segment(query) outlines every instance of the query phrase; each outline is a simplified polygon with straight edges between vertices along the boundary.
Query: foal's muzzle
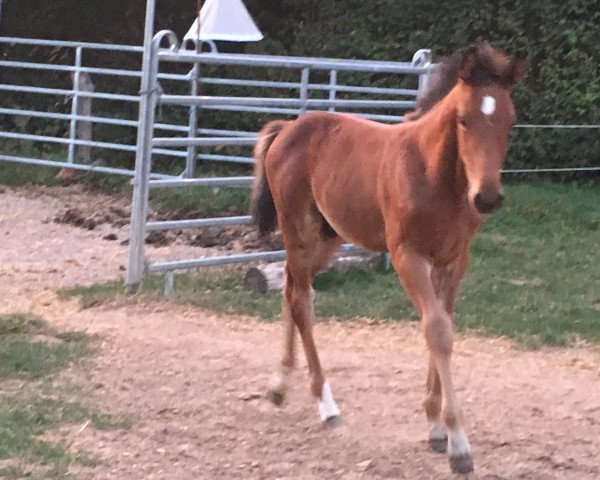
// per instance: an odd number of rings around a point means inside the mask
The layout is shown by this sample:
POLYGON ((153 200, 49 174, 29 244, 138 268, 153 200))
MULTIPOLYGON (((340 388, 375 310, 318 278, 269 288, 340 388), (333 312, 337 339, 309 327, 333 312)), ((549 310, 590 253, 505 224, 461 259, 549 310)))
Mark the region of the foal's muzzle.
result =
POLYGON ((504 195, 496 189, 485 185, 474 197, 474 204, 479 213, 484 214, 489 214, 494 212, 500 208, 504 199, 504 195))

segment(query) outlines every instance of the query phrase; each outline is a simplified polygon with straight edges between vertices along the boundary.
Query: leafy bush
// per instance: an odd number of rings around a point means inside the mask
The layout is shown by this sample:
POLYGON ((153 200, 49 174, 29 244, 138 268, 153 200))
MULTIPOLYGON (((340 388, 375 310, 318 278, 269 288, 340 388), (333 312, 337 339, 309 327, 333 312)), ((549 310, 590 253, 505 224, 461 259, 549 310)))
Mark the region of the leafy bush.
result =
MULTIPOLYGON (((262 42, 246 46, 247 52, 380 59, 409 59, 418 48, 431 47, 437 57, 463 47, 481 36, 510 51, 527 51, 531 62, 530 74, 514 93, 520 123, 552 124, 557 123, 600 124, 600 57, 597 46, 600 11, 596 0, 575 0, 568 2, 556 0, 501 0, 494 2, 419 0, 374 0, 370 2, 354 0, 246 0, 246 5, 267 38, 262 42)), ((144 7, 143 0, 124 3, 114 0, 101 2, 65 0, 41 4, 34 0, 22 0, 7 4, 4 23, 6 35, 140 44, 142 40, 144 7), (33 12, 37 17, 27 22, 16 21, 33 12)), ((597 130, 516 130, 509 153, 509 167, 522 167, 598 165, 600 154, 600 137, 597 130)), ((195 15, 195 4, 186 0, 174 0, 157 4, 157 29, 170 28, 181 34, 186 31, 195 15)), ((204 125, 226 128, 254 129, 267 118, 207 111, 203 118, 204 125)), ((373 74, 359 81, 382 86, 398 86, 398 79, 373 74)), ((43 53, 36 51, 31 54, 38 60, 43 53)), ((115 56, 114 62, 123 65, 123 59, 115 56)))

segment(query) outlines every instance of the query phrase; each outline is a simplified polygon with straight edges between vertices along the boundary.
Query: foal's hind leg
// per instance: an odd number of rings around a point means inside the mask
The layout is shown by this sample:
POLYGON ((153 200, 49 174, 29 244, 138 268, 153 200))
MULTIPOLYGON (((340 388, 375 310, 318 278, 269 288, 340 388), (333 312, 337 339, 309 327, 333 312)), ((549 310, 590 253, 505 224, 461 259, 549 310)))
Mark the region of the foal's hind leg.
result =
POLYGON ((306 356, 310 377, 310 389, 313 396, 317 398, 321 421, 328 427, 337 427, 340 423, 340 412, 333 398, 330 386, 323 373, 313 335, 314 311, 314 291, 312 287, 312 281, 315 274, 325 266, 328 260, 342 242, 336 239, 317 243, 311 259, 311 265, 303 265, 304 261, 300 259, 300 255, 293 255, 288 249, 288 254, 292 258, 288 258, 288 282, 292 284, 292 288, 286 291, 290 304, 292 317, 299 330, 306 356))
POLYGON ((313 335, 314 309, 314 292, 312 286, 313 276, 325 267, 342 242, 326 223, 318 211, 313 206, 306 209, 305 216, 298 211, 294 214, 298 224, 282 222, 282 231, 287 253, 286 278, 283 301, 286 326, 286 344, 293 345, 289 332, 293 328, 289 320, 293 321, 300 333, 309 368, 311 393, 318 399, 321 420, 328 426, 333 427, 339 424, 339 410, 332 396, 331 389, 324 377, 313 335))
MULTIPOLYGON (((269 393, 269 397, 274 404, 278 406, 282 405, 285 399, 287 388, 287 380, 289 375, 296 365, 296 350, 295 345, 296 329, 294 321, 291 315, 289 303, 286 295, 283 295, 282 304, 282 318, 284 330, 284 351, 280 369, 275 375, 269 393)), ((284 284, 284 292, 286 288, 284 284)))
MULTIPOLYGON (((301 336, 306 352, 307 344, 301 328, 307 323, 311 330, 314 317, 313 305, 314 301, 314 292, 312 288, 312 280, 315 274, 324 269, 341 244, 341 239, 328 231, 322 238, 318 237, 310 244, 314 246, 308 255, 301 253, 306 248, 290 247, 288 253, 288 263, 286 267, 284 289, 282 301, 282 316, 284 331, 284 351, 280 370, 276 373, 268 396, 274 404, 279 406, 284 402, 286 393, 288 376, 296 365, 296 350, 295 346, 296 326, 300 329, 301 336), (304 300, 303 278, 309 276, 308 301, 304 300), (295 281, 291 271, 295 272, 296 279, 295 281), (299 253, 293 253, 298 249, 299 253), (308 321, 303 320, 308 317, 308 321)), ((308 350, 306 354, 309 361, 309 370, 311 365, 308 350)), ((311 382, 316 381, 311 376, 311 382)), ((320 392, 323 387, 318 387, 320 392)))

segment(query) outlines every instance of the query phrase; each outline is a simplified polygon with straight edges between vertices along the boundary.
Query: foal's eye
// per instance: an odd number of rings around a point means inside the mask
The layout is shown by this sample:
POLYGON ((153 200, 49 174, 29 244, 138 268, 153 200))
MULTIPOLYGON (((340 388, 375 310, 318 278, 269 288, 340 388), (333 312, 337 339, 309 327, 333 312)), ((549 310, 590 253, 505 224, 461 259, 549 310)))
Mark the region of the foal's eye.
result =
POLYGON ((458 120, 461 127, 466 127, 466 121, 464 117, 459 117, 459 120, 458 120))

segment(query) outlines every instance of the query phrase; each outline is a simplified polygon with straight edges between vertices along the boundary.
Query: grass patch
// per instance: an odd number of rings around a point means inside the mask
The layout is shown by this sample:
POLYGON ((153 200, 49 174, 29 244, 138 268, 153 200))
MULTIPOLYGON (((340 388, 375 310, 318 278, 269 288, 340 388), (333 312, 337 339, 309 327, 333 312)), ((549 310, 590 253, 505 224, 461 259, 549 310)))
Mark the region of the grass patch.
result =
MULTIPOLYGON (((506 186, 506 207, 487 221, 474 243, 471 262, 457 299, 457 329, 473 330, 490 335, 506 335, 528 346, 549 345, 564 345, 578 338, 600 343, 600 256, 598 252, 600 240, 600 189, 598 185, 580 186, 549 184, 518 184, 506 186)), ((345 319, 360 317, 395 320, 416 318, 413 307, 406 298, 393 271, 355 271, 344 274, 329 272, 316 278, 314 287, 317 291, 316 310, 318 316, 345 319)), ((201 306, 223 312, 249 314, 269 320, 278 318, 280 311, 280 294, 276 292, 260 295, 244 290, 240 273, 216 273, 212 270, 195 275, 179 274, 175 277, 177 297, 201 306)), ((122 294, 122 285, 116 282, 102 285, 65 291, 65 295, 81 295, 85 303, 90 304, 94 300, 122 294)), ((161 277, 150 277, 144 287, 146 292, 160 295, 163 285, 161 277)))
POLYGON ((53 441, 42 437, 54 429, 71 425, 83 425, 88 422, 90 428, 105 429, 128 428, 129 424, 125 419, 97 412, 89 409, 76 402, 66 402, 54 399, 34 396, 27 398, 20 396, 2 396, 0 410, 0 460, 9 460, 15 464, 0 470, 0 477, 17 478, 24 477, 50 479, 66 478, 71 464, 92 467, 99 461, 87 452, 74 452, 69 448, 71 439, 67 438, 53 441))
POLYGON ((55 345, 49 344, 45 341, 34 341, 16 340, 4 341, 0 342, 0 378, 20 378, 37 379, 54 372, 65 366, 75 358, 80 356, 85 347, 78 342, 61 342, 55 345))
POLYGON ((53 331, 44 320, 36 316, 25 314, 4 314, 0 316, 0 335, 33 334, 41 334, 53 331))
POLYGON ((58 184, 56 177, 58 170, 52 167, 32 165, 4 162, 0 161, 0 185, 15 187, 27 185, 39 185, 54 186, 58 184))
MULTIPOLYGON (((16 187, 28 185, 34 185, 55 186, 60 184, 56 177, 61 168, 49 166, 0 161, 0 185, 16 187)), ((3 143, 2 148, 3 152, 17 157, 43 159, 51 161, 67 162, 67 148, 54 145, 41 145, 30 142, 23 142, 13 141, 9 139, 3 143)), ((78 174, 78 181, 93 189, 108 192, 120 190, 128 186, 131 178, 126 176, 113 175, 81 170, 78 174)))
POLYGON ((183 216, 192 215, 196 217, 208 217, 218 215, 238 215, 247 213, 249 206, 249 192, 247 188, 225 187, 188 187, 184 188, 168 188, 151 190, 150 203, 154 210, 176 212, 183 216))
POLYGON ((80 171, 78 179, 79 182, 84 184, 92 191, 98 191, 106 193, 112 193, 130 190, 131 178, 130 176, 109 174, 87 171, 80 171))
POLYGON ((56 371, 88 353, 89 346, 88 337, 82 332, 57 332, 41 319, 33 316, 16 314, 18 315, 0 315, 0 379, 16 378, 37 379, 56 371))
MULTIPOLYGON (((23 164, 0 161, 0 185, 15 187, 34 185, 55 186, 59 185, 57 178, 60 169, 55 167, 23 164)), ((120 191, 128 187, 130 182, 130 178, 125 176, 111 175, 94 172, 80 171, 78 181, 91 189, 106 192, 111 192, 120 191)))
MULTIPOLYGON (((171 189, 151 189, 150 200, 152 207, 156 210, 173 212, 182 216, 208 217, 219 214, 234 215, 247 213, 249 202, 249 189, 244 187, 190 187, 171 189)), ((55 186, 59 184, 56 177, 59 171, 56 167, 32 165, 0 161, 0 185, 15 187, 33 185, 55 186)), ((77 180, 91 189, 110 193, 129 189, 131 178, 127 176, 111 175, 96 172, 80 171, 77 180)), ((12 142, 8 145, 4 145, 4 149, 13 155, 22 157, 43 158, 49 160, 66 161, 66 149, 40 149, 30 145, 12 142)), ((212 162, 200 164, 196 176, 200 177, 229 176, 247 176, 252 174, 252 167, 248 165, 235 165, 212 162)), ((180 170, 175 169, 168 173, 178 175, 180 170)))
POLYGON ((85 333, 76 331, 58 332, 42 319, 31 315, 16 314, 12 315, 0 315, 0 422, 0 460, 3 464, 0 470, 0 478, 62 479, 70 476, 69 467, 74 464, 92 467, 98 460, 86 452, 75 452, 70 447, 71 439, 56 432, 59 427, 89 423, 90 428, 103 429, 126 428, 130 425, 128 419, 122 416, 116 416, 90 409, 79 402, 60 400, 60 388, 53 383, 45 382, 44 378, 79 359, 91 351, 89 345, 90 339, 85 333), (16 378, 26 381, 18 384, 16 393, 14 384, 6 384, 7 380, 16 378))
POLYGON ((89 308, 105 302, 121 295, 124 293, 124 288, 122 283, 118 281, 113 281, 104 283, 87 286, 78 286, 61 289, 58 290, 58 296, 63 299, 75 296, 80 298, 80 304, 82 308, 89 308))
MULTIPOLYGON (((185 188, 174 188, 152 189, 150 193, 150 203, 153 210, 175 212, 176 216, 201 218, 219 215, 242 215, 247 214, 249 207, 249 189, 245 187, 187 187, 185 188)), ((204 163, 199 166, 195 176, 200 177, 237 176, 247 176, 252 175, 252 167, 247 165, 220 164, 216 163, 204 163)))
MULTIPOLYGON (((12 186, 14 187, 28 185, 43 185, 52 186, 57 185, 56 175, 59 169, 48 166, 34 165, 0 161, 0 185, 12 186)), ((5 139, 2 145, 2 152, 7 154, 25 158, 36 158, 54 161, 65 161, 67 154, 67 149, 63 147, 52 145, 37 146, 32 142, 23 142, 10 139, 5 139)))

